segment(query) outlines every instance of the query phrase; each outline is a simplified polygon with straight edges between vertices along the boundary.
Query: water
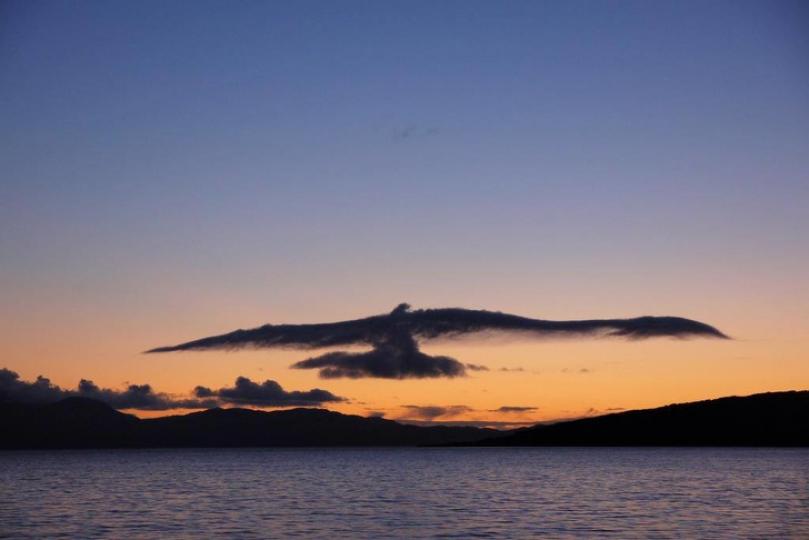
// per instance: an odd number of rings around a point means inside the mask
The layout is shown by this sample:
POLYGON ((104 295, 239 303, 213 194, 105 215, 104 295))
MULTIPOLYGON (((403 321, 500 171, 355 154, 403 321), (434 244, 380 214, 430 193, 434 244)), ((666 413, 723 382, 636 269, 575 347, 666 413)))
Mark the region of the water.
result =
POLYGON ((0 538, 110 538, 132 540, 143 538, 343 538, 574 538, 809 538, 809 449, 503 449, 272 449, 0 452, 0 538))

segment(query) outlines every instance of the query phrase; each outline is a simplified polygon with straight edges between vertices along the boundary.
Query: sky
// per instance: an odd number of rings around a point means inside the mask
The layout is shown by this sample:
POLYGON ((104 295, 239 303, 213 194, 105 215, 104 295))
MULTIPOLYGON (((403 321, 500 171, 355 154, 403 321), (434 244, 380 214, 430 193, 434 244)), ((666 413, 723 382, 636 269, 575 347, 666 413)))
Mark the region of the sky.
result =
POLYGON ((144 383, 171 395, 186 396, 198 385, 214 389, 232 386, 237 377, 278 382, 286 391, 324 389, 346 400, 323 405, 342 412, 434 421, 532 422, 731 395, 809 387, 809 9, 803 1, 619 2, 64 2, 11 0, 0 3, 0 365, 31 381, 40 374, 66 389, 87 378, 108 389, 144 383), (141 354, 150 348, 263 324, 330 322, 386 313, 403 301, 417 308, 460 307, 500 311, 547 320, 676 315, 713 324, 733 340, 479 340, 422 345, 423 351, 489 367, 466 377, 410 380, 318 378, 317 372, 288 369, 311 353, 291 350, 141 354))

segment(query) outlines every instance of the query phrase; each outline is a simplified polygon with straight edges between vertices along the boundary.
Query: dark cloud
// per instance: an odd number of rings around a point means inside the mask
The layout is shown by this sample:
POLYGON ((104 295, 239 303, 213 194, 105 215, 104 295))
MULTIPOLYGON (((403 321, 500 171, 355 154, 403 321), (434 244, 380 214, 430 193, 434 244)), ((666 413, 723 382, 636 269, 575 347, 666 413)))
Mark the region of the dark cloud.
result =
POLYGON ((39 375, 34 382, 26 382, 19 379, 19 374, 3 367, 0 371, 0 402, 43 403, 57 401, 69 395, 59 387, 52 384, 50 380, 39 375))
POLYGON ((465 366, 455 359, 444 356, 431 356, 421 352, 412 336, 406 333, 400 332, 376 343, 371 351, 355 353, 349 352, 333 352, 298 362, 290 366, 296 369, 319 369, 319 376, 326 379, 339 378, 361 378, 370 377, 394 379, 417 378, 454 377, 465 375, 465 366))
POLYGON ((106 402, 112 407, 118 409, 161 410, 184 408, 193 409, 217 407, 218 403, 214 400, 196 399, 175 399, 164 393, 156 393, 149 384, 138 385, 132 384, 122 391, 100 388, 91 381, 83 379, 78 384, 78 395, 106 402))
POLYGON ((528 406, 502 406, 497 409, 492 410, 489 412, 512 413, 516 413, 529 412, 538 410, 538 407, 528 406))
POLYGON ((130 385, 124 390, 100 388, 90 380, 81 379, 76 389, 63 389, 46 378, 39 375, 33 383, 20 380, 16 372, 3 368, 0 371, 0 401, 28 403, 50 403, 69 397, 85 397, 101 400, 118 409, 164 410, 182 408, 207 408, 216 406, 216 402, 196 399, 176 399, 164 393, 155 392, 150 385, 130 385))
POLYGON ((76 389, 64 389, 54 384, 47 378, 40 376, 33 382, 22 381, 16 372, 3 368, 0 371, 0 402, 41 403, 55 402, 68 397, 85 397, 100 400, 117 409, 159 410, 180 409, 199 409, 216 407, 225 404, 244 404, 268 406, 311 406, 329 402, 344 401, 326 390, 316 389, 308 391, 285 391, 276 382, 269 380, 261 384, 255 383, 244 377, 238 377, 233 388, 223 388, 215 391, 201 386, 195 388, 193 398, 177 398, 165 393, 157 392, 148 384, 132 384, 121 390, 101 388, 91 381, 82 378, 76 389))
POLYGON ((372 345, 389 339, 392 334, 408 334, 414 338, 426 340, 486 332, 518 333, 520 337, 607 336, 639 339, 655 337, 706 337, 727 338, 718 330, 701 322, 675 317, 642 317, 631 319, 614 319, 563 321, 548 321, 489 311, 454 308, 411 310, 407 304, 401 304, 390 313, 335 323, 266 325, 249 330, 239 330, 226 334, 208 337, 178 345, 159 347, 146 352, 152 353, 193 350, 290 347, 307 349, 362 344, 372 345))
POLYGON ((465 412, 473 411, 474 409, 464 405, 447 406, 419 405, 404 405, 403 408, 407 409, 409 415, 419 419, 431 420, 439 417, 456 416, 465 412))
POLYGON ((212 398, 216 396, 216 392, 208 387, 200 386, 195 387, 193 392, 197 397, 202 398, 212 398))
POLYGON ((293 367, 301 369, 319 369, 322 378, 348 377, 352 378, 373 377, 402 379, 407 378, 450 377, 463 376, 471 367, 447 356, 431 356, 420 352, 416 341, 460 337, 471 334, 498 333, 529 339, 553 337, 612 337, 628 339, 643 339, 657 337, 704 337, 727 338, 722 332, 704 323, 677 317, 642 317, 631 319, 611 319, 556 321, 534 319, 496 312, 455 308, 411 310, 409 305, 401 304, 390 313, 335 323, 265 325, 257 328, 208 337, 176 345, 159 347, 146 352, 152 353, 199 350, 227 350, 245 348, 291 348, 312 349, 364 344, 373 346, 372 350, 364 352, 332 352, 295 363, 293 367))
POLYGON ((215 390, 205 387, 199 386, 195 388, 194 393, 198 398, 218 398, 221 402, 233 404, 251 405, 272 407, 285 406, 307 406, 318 405, 328 402, 339 402, 345 400, 323 389, 314 389, 306 391, 286 391, 275 381, 267 380, 259 384, 245 377, 237 377, 234 387, 226 387, 215 390))
POLYGON ((526 370, 522 367, 516 367, 512 368, 506 367, 501 367, 498 371, 505 372, 523 372, 526 370))

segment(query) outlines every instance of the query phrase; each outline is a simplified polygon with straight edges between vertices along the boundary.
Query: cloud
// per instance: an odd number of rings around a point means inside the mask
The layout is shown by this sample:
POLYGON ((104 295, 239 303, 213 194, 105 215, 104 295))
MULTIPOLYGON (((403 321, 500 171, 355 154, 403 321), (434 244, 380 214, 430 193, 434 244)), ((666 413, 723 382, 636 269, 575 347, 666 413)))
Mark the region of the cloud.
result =
POLYGON ((505 372, 523 372, 526 370, 522 367, 516 367, 512 368, 506 367, 501 367, 498 371, 505 372))
POLYGON ((397 418, 396 421, 400 423, 427 427, 438 426, 469 427, 488 428, 502 430, 507 430, 530 426, 538 425, 537 421, 503 421, 481 420, 422 420, 402 418, 397 418))
POLYGON ((129 385, 123 390, 101 388, 89 380, 81 379, 76 389, 64 389, 52 383, 48 378, 39 375, 33 383, 20 380, 16 372, 3 368, 0 371, 0 401, 28 403, 48 403, 71 397, 85 397, 100 400, 117 409, 164 410, 182 408, 207 408, 216 406, 216 402, 196 399, 176 399, 164 393, 155 392, 149 384, 129 385))
POLYGON ((183 408, 192 409, 217 407, 216 400, 184 399, 175 399, 164 393, 156 393, 149 384, 138 385, 134 384, 128 386, 125 390, 121 391, 100 388, 91 381, 83 379, 78 384, 78 395, 103 401, 116 409, 163 410, 183 408))
POLYGON ((456 377, 465 375, 465 366, 455 359, 444 356, 431 356, 421 352, 412 336, 406 333, 399 332, 376 343, 371 351, 356 353, 339 351, 300 361, 290 367, 297 369, 319 369, 319 376, 326 379, 341 378, 361 378, 370 377, 394 379, 418 378, 456 377))
MULTIPOLYGON (((405 405, 401 407, 407 410, 406 415, 395 419, 401 422, 422 425, 450 425, 504 428, 518 427, 522 425, 532 425, 536 423, 532 421, 523 422, 519 421, 485 420, 445 420, 466 413, 480 412, 473 408, 465 405, 440 406, 436 405, 405 405)), ((503 406, 489 411, 504 414, 516 414, 537 411, 538 407, 528 406, 503 406)))
POLYGON ((61 388, 52 384, 49 379, 40 376, 33 382, 26 382, 19 379, 19 374, 3 367, 0 371, 0 402, 8 402, 39 403, 59 400, 69 396, 61 388))
POLYGON ((491 370, 487 367, 488 366, 469 363, 467 363, 466 365, 465 363, 465 368, 470 370, 473 371, 489 371, 491 370))
POLYGON ((489 412, 511 413, 515 413, 530 412, 538 410, 538 408, 533 406, 502 406, 497 409, 492 410, 489 412))
POLYGON ((440 417, 449 417, 456 416, 465 412, 473 411, 474 409, 464 405, 446 406, 437 406, 429 405, 425 406, 417 405, 404 405, 403 408, 407 409, 410 415, 414 416, 419 419, 430 420, 440 417))
POLYGON ((660 337, 699 337, 728 338, 722 332, 704 323, 677 317, 655 317, 647 316, 630 319, 609 319, 554 321, 535 319, 497 312, 452 308, 411 310, 409 304, 401 304, 390 313, 334 323, 265 325, 260 327, 207 337, 184 343, 150 349, 148 353, 160 353, 176 351, 229 350, 248 348, 288 348, 313 349, 365 344, 373 347, 369 352, 332 352, 301 361, 291 366, 300 369, 319 369, 322 378, 353 378, 374 377, 398 379, 415 378, 458 377, 481 366, 471 367, 447 356, 431 356, 420 352, 416 341, 461 337, 474 334, 497 333, 523 339, 536 339, 552 337, 610 337, 628 339, 642 339, 660 337))
POLYGON ((284 391, 276 381, 268 380, 261 384, 255 383, 244 377, 237 378, 234 387, 215 390, 200 386, 194 390, 192 398, 178 398, 162 392, 157 392, 148 384, 132 384, 121 390, 101 388, 89 380, 81 379, 76 389, 64 389, 54 384, 47 378, 40 376, 33 382, 22 381, 16 372, 0 367, 0 402, 41 403, 51 403, 70 397, 84 397, 100 400, 117 409, 158 410, 181 409, 200 409, 216 407, 225 404, 245 404, 265 406, 309 406, 345 400, 325 390, 317 389, 306 391, 284 391))
POLYGON ((308 391, 285 391, 277 381, 267 380, 259 384, 245 377, 238 377, 233 387, 226 387, 215 390, 201 386, 197 386, 194 391, 195 396, 199 398, 215 398, 224 403, 273 407, 284 406, 305 406, 320 405, 327 402, 336 402, 345 401, 345 399, 337 396, 328 391, 316 388, 308 391))
POLYGON ((438 134, 438 129, 434 127, 421 127, 413 125, 393 129, 393 140, 399 142, 418 137, 426 137, 438 134))

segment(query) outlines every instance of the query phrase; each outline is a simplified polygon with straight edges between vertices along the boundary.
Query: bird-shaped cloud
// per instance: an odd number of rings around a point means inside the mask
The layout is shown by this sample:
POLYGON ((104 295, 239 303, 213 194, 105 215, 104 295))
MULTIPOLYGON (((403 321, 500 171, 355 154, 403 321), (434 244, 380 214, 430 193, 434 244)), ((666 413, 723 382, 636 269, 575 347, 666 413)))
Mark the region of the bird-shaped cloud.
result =
POLYGON ((356 378, 371 377, 396 379, 415 378, 458 377, 466 374, 466 365, 451 357, 427 355, 419 350, 417 340, 430 340, 484 333, 498 333, 530 339, 556 337, 610 337, 628 339, 643 339, 661 337, 687 338, 691 337, 728 338, 725 334, 708 324, 684 318, 647 316, 627 319, 601 319, 558 321, 535 319, 498 312, 452 308, 411 310, 409 304, 400 304, 391 313, 335 323, 266 325, 253 329, 237 331, 178 344, 151 349, 146 353, 159 353, 179 351, 228 350, 251 348, 289 348, 312 349, 369 344, 373 349, 363 352, 331 352, 295 363, 292 367, 298 369, 318 369, 322 378, 356 378))

